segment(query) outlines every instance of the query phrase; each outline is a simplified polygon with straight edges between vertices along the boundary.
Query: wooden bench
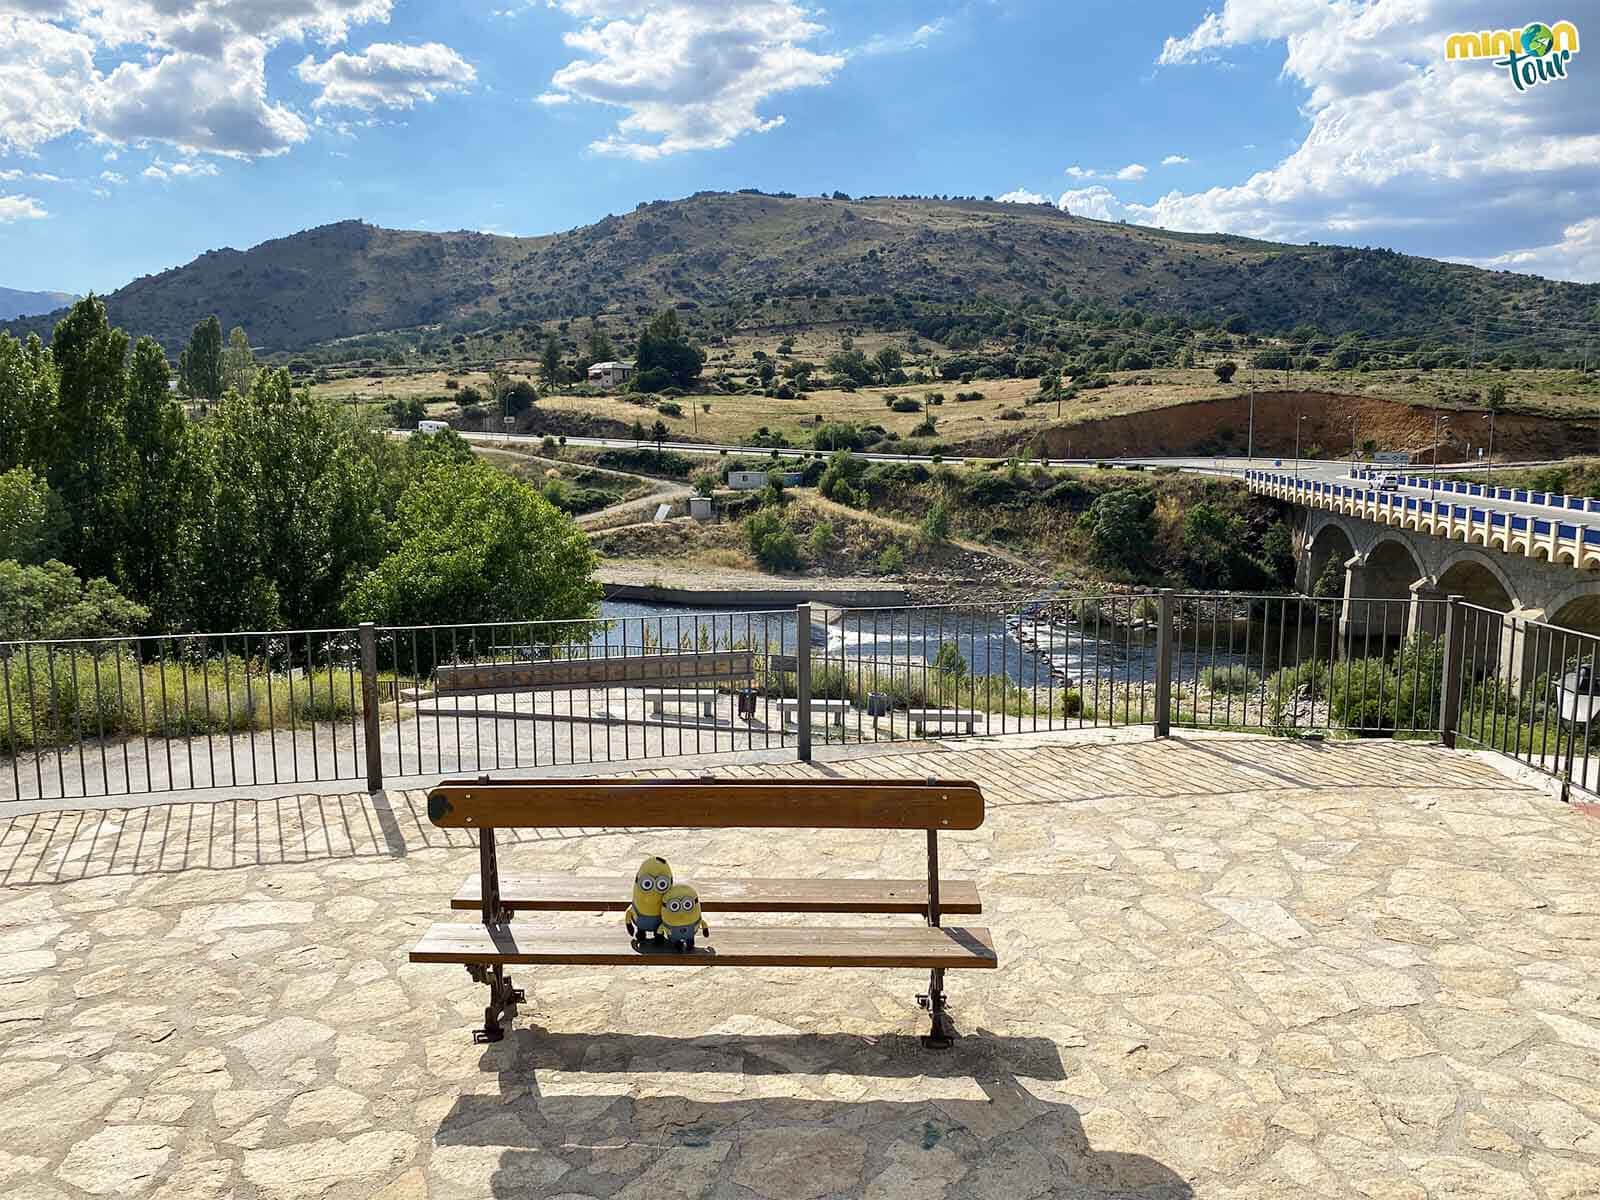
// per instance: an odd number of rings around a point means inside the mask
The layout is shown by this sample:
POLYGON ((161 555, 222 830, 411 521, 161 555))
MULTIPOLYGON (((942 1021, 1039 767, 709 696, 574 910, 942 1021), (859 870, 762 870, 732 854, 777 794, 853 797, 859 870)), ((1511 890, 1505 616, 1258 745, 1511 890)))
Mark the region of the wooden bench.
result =
POLYGON ((973 733, 976 720, 980 719, 985 715, 969 710, 936 709, 928 708, 911 708, 907 713, 917 735, 922 735, 926 726, 940 727, 953 724, 963 726, 968 734, 973 733))
MULTIPOLYGON (((825 713, 830 716, 832 724, 843 727, 845 723, 845 717, 850 707, 849 702, 842 699, 827 699, 813 698, 810 702, 812 713, 825 713)), ((799 699, 779 699, 778 706, 782 722, 786 725, 790 723, 798 723, 800 704, 799 699)))
POLYGON ((505 974, 511 965, 654 967, 855 967, 928 969, 930 986, 916 998, 932 1020, 926 1047, 946 1048, 955 1034, 945 1003, 944 972, 950 969, 993 969, 998 961, 987 929, 943 926, 944 914, 981 912, 977 888, 969 881, 941 880, 938 862, 938 831, 975 829, 983 822, 983 797, 976 783, 957 781, 740 779, 517 781, 445 781, 428 793, 429 818, 436 827, 478 829, 479 869, 450 900, 452 909, 477 911, 479 923, 433 923, 410 954, 411 962, 460 964, 491 992, 477 1041, 498 1041, 524 995, 505 974), (697 886, 705 912, 917 914, 921 925, 829 927, 722 926, 688 953, 663 953, 634 943, 620 920, 608 929, 512 924, 516 912, 621 912, 631 900, 633 878, 499 874, 495 830, 503 828, 687 828, 925 830, 927 879, 700 879, 692 862, 675 862, 684 880, 697 886))
POLYGON ((713 717, 718 694, 715 689, 698 689, 664 690, 651 688, 646 690, 646 696, 649 702, 651 715, 664 716, 664 706, 669 703, 677 705, 687 704, 698 706, 705 717, 713 717))

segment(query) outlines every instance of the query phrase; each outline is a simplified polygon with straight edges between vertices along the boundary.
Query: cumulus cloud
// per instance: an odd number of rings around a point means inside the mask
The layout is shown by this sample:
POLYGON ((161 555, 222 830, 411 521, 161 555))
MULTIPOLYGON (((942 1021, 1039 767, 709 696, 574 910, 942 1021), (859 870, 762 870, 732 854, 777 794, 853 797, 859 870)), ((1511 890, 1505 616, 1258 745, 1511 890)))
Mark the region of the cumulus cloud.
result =
POLYGON ((0 194, 0 224, 27 219, 42 219, 48 216, 47 212, 32 196, 0 194))
POLYGON ((114 185, 120 185, 126 183, 126 177, 120 173, 115 171, 107 170, 101 172, 100 178, 103 182, 114 185))
POLYGON ((1008 203, 1031 204, 1041 204, 1049 202, 1049 198, 1043 194, 1020 188, 995 197, 999 202, 1008 203))
POLYGON ((376 42, 358 55, 341 51, 320 64, 309 56, 300 63, 296 72, 303 81, 320 86, 321 90, 312 107, 344 106, 369 111, 378 108, 410 108, 420 101, 431 102, 441 93, 466 90, 476 79, 475 69, 453 49, 435 42, 411 46, 376 42))
POLYGON ((1566 80, 1518 93, 1502 70, 1484 61, 1445 61, 1444 37, 1460 29, 1500 28, 1509 24, 1504 10, 1481 1, 1454 7, 1385 0, 1359 5, 1311 0, 1229 0, 1188 33, 1168 39, 1157 61, 1168 67, 1209 61, 1236 47, 1259 43, 1283 43, 1285 77, 1302 86, 1309 128, 1301 144, 1281 162, 1238 183, 1193 193, 1171 192, 1150 206, 1127 204, 1128 219, 1186 230, 1218 230, 1291 241, 1329 239, 1405 246, 1407 250, 1577 279, 1600 279, 1591 251, 1594 223, 1600 215, 1600 72, 1574 69, 1566 80))
POLYGON ((143 170, 142 175, 147 178, 161 180, 215 176, 219 174, 219 169, 214 162, 202 159, 183 160, 175 162, 166 162, 159 158, 143 170))
POLYGON ((1094 185, 1088 188, 1064 191, 1057 204, 1063 210, 1073 215, 1108 221, 1117 220, 1121 215, 1121 207, 1114 194, 1103 185, 1094 185))
POLYGON ((818 53, 805 46, 825 31, 806 9, 791 0, 555 0, 558 7, 584 23, 564 40, 581 55, 552 76, 551 92, 626 110, 614 133, 591 144, 591 151, 648 160, 691 150, 721 148, 742 135, 768 131, 783 123, 783 115, 763 116, 760 110, 766 100, 786 92, 827 83, 845 62, 843 55, 818 53))
POLYGON ((1184 155, 1178 154, 1170 154, 1161 159, 1161 165, 1166 166, 1180 165, 1189 163, 1190 159, 1184 155))
MULTIPOLYGON (((0 150, 28 150, 76 131, 109 146, 108 162, 118 146, 159 143, 190 154, 243 158, 281 154, 309 138, 311 128, 290 100, 270 94, 267 58, 284 44, 314 42, 331 47, 343 43, 355 27, 389 20, 394 0, 0 0, 0 150)), ((322 89, 314 103, 372 107, 408 107, 471 79, 471 68, 443 46, 399 47, 380 42, 359 54, 339 52, 320 63, 308 56, 301 66, 322 89)))
POLYGON ((1143 164, 1131 163, 1114 170, 1098 170, 1086 168, 1075 164, 1067 167, 1064 173, 1073 179, 1105 179, 1129 182, 1141 180, 1149 171, 1143 164))

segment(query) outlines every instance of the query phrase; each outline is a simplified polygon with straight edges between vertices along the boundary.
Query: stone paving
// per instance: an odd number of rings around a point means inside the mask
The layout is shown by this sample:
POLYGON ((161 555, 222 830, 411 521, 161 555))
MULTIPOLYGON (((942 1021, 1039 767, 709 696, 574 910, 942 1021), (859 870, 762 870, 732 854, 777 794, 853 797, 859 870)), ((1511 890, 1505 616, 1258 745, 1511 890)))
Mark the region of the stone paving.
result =
MULTIPOLYGON (((484 994, 459 968, 407 965, 408 948, 476 861, 466 835, 427 826, 420 793, 211 802, 29 815, 0 822, 0 1193, 11 1200, 112 1195, 173 1198, 615 1197, 619 1200, 1077 1196, 1561 1200, 1600 1196, 1600 823, 1463 756, 1422 746, 1214 737, 1120 744, 984 743, 819 764, 727 767, 727 774, 976 777, 992 805, 984 828, 943 840, 946 872, 978 880, 1002 969, 950 977, 960 1048, 939 1057, 920 1050, 917 972, 522 970, 530 1001, 504 1044, 472 1046, 484 994)), ((521 836, 502 856, 506 868, 626 873, 650 850, 694 874, 919 875, 921 837, 831 832, 785 838, 738 832, 572 833, 521 836)))

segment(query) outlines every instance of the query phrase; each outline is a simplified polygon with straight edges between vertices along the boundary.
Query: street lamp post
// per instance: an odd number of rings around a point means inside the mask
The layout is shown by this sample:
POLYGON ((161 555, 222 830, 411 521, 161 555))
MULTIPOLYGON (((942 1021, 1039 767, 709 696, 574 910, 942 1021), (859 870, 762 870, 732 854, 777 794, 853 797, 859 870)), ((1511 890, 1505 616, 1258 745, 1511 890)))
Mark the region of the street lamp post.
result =
POLYGON ((1298 481, 1300 474, 1300 458, 1301 428, 1303 423, 1308 417, 1303 413, 1298 416, 1295 428, 1295 476, 1298 481))
POLYGON ((1496 412, 1491 408, 1487 414, 1489 425, 1488 457, 1486 471, 1486 486, 1492 486, 1492 478, 1494 443, 1495 424, 1496 412))
POLYGON ((1432 450, 1432 470, 1430 484, 1430 493, 1437 491, 1441 428, 1446 432, 1450 421, 1449 416, 1441 417, 1436 407, 1435 412, 1435 426, 1432 450))
POLYGON ((1357 440, 1358 418, 1352 414, 1351 421, 1351 476, 1354 477, 1356 471, 1357 457, 1357 440))

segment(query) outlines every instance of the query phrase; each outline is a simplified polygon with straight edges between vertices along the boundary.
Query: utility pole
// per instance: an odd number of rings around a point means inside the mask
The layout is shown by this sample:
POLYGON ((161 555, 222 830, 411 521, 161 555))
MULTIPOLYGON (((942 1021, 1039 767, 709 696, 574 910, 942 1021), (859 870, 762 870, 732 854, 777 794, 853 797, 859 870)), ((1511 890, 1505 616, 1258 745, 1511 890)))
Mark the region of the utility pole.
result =
POLYGON ((1351 476, 1354 477, 1356 471, 1357 455, 1357 435, 1358 417, 1352 414, 1351 421, 1351 476))
POLYGON ((1249 412, 1247 446, 1247 456, 1252 465, 1254 457, 1253 447, 1254 419, 1255 371, 1254 363, 1252 363, 1249 389, 1249 412))

